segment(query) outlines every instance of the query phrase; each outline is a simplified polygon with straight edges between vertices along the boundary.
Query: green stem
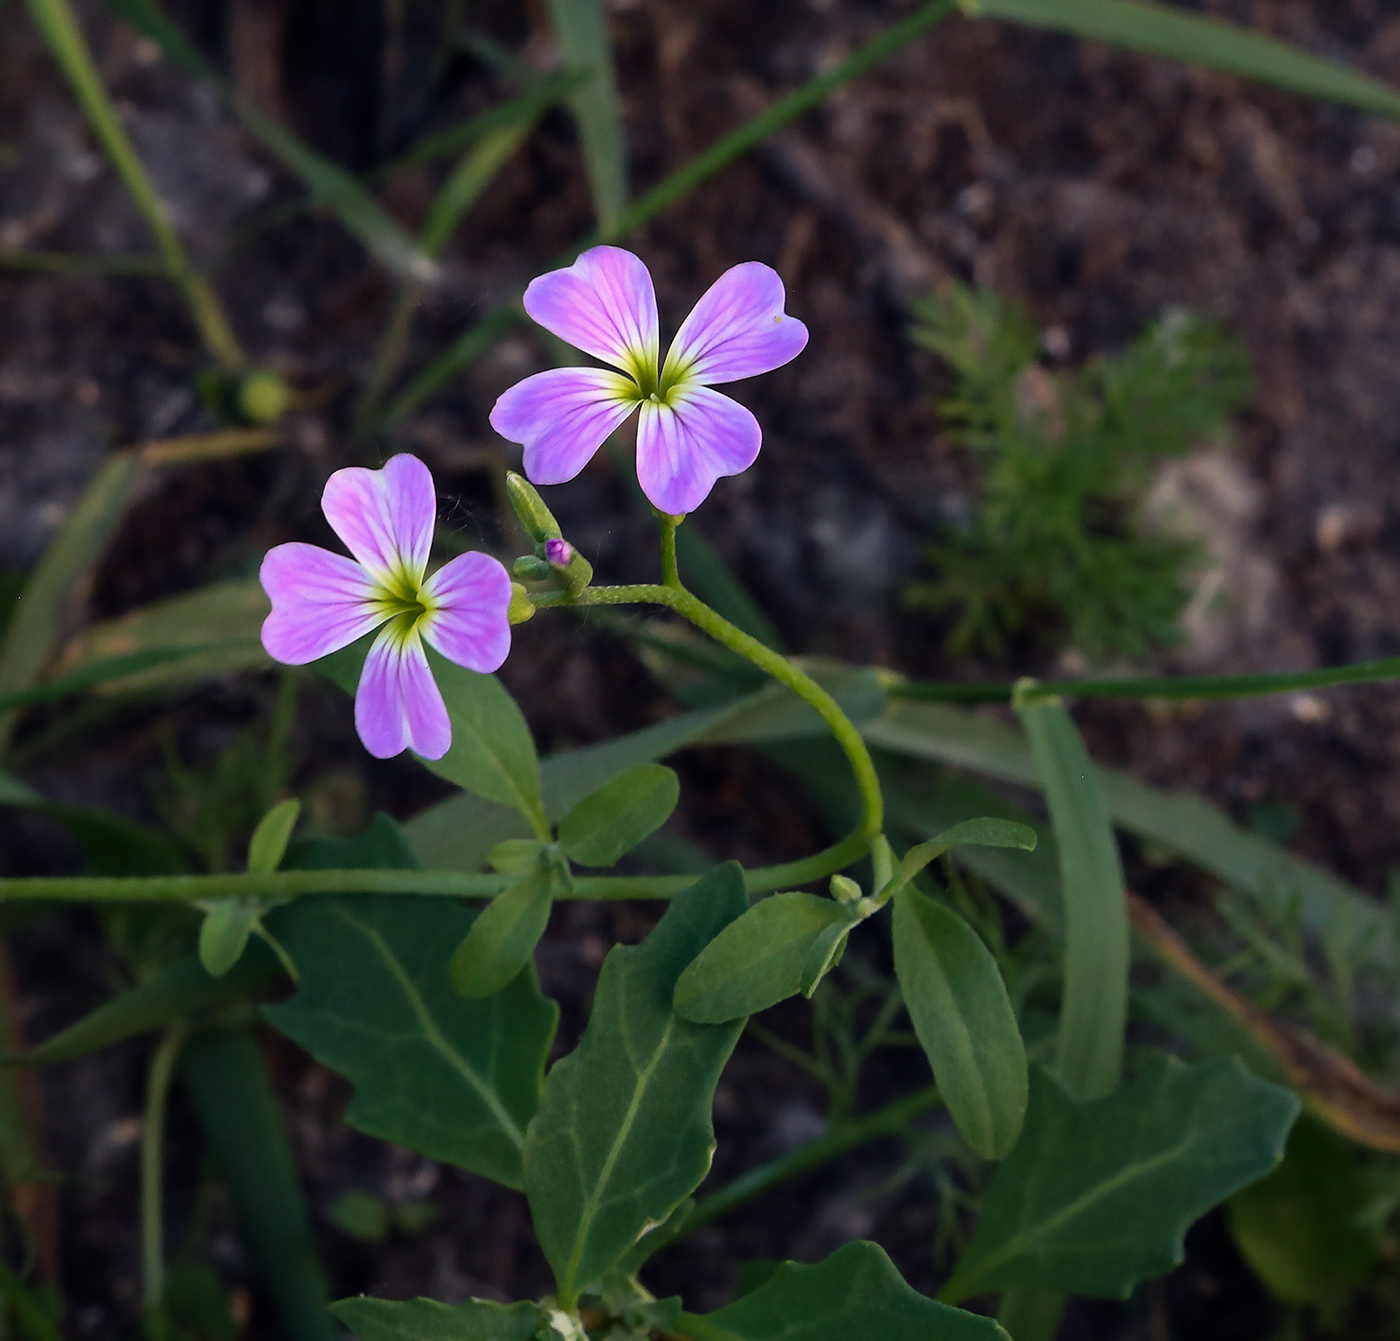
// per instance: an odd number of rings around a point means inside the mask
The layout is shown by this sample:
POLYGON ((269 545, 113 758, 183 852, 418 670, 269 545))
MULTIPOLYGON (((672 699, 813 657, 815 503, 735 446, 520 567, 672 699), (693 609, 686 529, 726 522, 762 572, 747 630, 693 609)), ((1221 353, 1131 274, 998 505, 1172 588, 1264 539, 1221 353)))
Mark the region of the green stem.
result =
POLYGON ((663 585, 679 590, 683 589, 679 574, 677 557, 676 534, 681 518, 656 511, 660 525, 663 577, 663 585))
POLYGON ((141 1144, 141 1242, 145 1312, 148 1336, 154 1341, 164 1337, 168 1329, 164 1320, 165 1266, 163 1228, 163 1141, 166 1111, 175 1067, 184 1039, 184 1026, 176 1025, 167 1030, 153 1053, 149 1064, 141 1144))
POLYGON ((28 0, 31 14, 68 80, 94 132, 154 235, 167 275, 181 289, 208 352, 227 369, 237 370, 247 362, 215 293, 204 278, 192 266, 167 212, 112 104, 68 0, 28 0))
POLYGON ((806 1172, 867 1141, 902 1131, 912 1119, 937 1106, 941 1101, 936 1087, 929 1087, 858 1119, 844 1122, 826 1134, 791 1152, 750 1171, 695 1205, 680 1231, 681 1235, 688 1234, 728 1213, 744 1202, 786 1180, 806 1172))

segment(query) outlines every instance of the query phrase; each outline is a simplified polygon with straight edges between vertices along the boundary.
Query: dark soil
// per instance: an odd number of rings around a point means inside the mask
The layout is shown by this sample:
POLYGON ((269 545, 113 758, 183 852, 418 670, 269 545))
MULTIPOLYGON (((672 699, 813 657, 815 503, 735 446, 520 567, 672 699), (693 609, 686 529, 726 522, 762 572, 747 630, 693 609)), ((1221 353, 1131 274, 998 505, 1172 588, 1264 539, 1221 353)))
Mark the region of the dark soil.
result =
MULTIPOLYGON (((949 664, 938 624, 898 614, 897 597, 932 526, 965 508, 974 477, 936 419, 940 370, 905 339, 906 300, 951 275, 1024 299, 1062 359, 1116 350, 1165 309, 1181 304, 1219 319, 1248 344, 1259 390, 1200 523, 1222 562, 1227 604, 1164 668, 1293 669, 1400 653, 1400 129, 1357 114, 1027 29, 956 19, 914 45, 630 239, 654 273, 668 330, 721 269, 748 258, 776 265, 813 340, 799 361, 738 391, 765 425, 764 455, 689 522, 718 546, 795 648, 927 675, 1001 677, 1050 669, 1043 655, 992 665, 949 664)), ((546 358, 524 328, 379 444, 352 444, 349 413, 394 293, 390 281, 330 219, 254 227, 297 190, 206 94, 90 3, 79 8, 117 102, 196 256, 211 268, 243 340, 303 393, 285 452, 172 473, 150 486, 94 582, 87 615, 102 618, 212 580, 250 573, 270 542, 328 536, 315 505, 330 469, 402 448, 425 457, 464 529, 495 534, 489 461, 516 461, 485 423, 494 396, 546 358)), ((203 358, 174 292, 157 280, 0 273, 0 568, 29 567, 109 447, 211 427, 192 386, 203 358)), ((1199 788, 1240 817, 1261 801, 1298 807, 1297 850, 1379 893, 1400 853, 1400 705, 1387 687, 1222 706, 1160 720, 1139 707, 1092 706, 1081 715, 1095 754, 1164 786, 1199 788)), ((520 1296, 549 1286, 518 1196, 360 1136, 340 1123, 347 1087, 280 1040, 268 1041, 336 1293, 520 1296), (350 1187, 438 1203, 436 1228, 377 1248, 354 1243, 323 1220, 336 1194, 350 1187)), ((644 186, 907 10, 884 0, 612 0, 636 184, 644 186)), ((348 167, 368 168, 424 124, 435 126, 503 97, 502 81, 463 57, 433 90, 417 71, 424 36, 411 10, 399 82, 386 73, 384 10, 372 0, 227 0, 171 6, 212 58, 232 63, 246 91, 348 167)), ((64 1173, 59 1240, 73 1338, 129 1332, 138 1310, 135 1156, 144 1043, 44 1073, 47 1154, 64 1173)), ((19 6, 0 6, 0 247, 134 254, 150 243, 19 6)), ((725 1301, 744 1259, 820 1256, 853 1235, 877 1238, 919 1288, 936 1289, 934 1184, 927 1174, 882 1191, 903 1153, 879 1144, 752 1204, 659 1258, 650 1281, 703 1309, 725 1301)), ((569 121, 552 114, 471 214, 416 328, 415 366, 588 231, 588 195, 569 121)), ((145 814, 162 731, 173 724, 188 756, 205 757, 270 704, 272 685, 252 676, 127 713, 36 756, 24 776, 50 795, 145 814)), ((614 636, 561 615, 526 625, 504 674, 547 751, 630 730, 669 711, 666 698, 614 636)), ((1269 1308, 1214 1217, 1192 1232, 1187 1266, 1128 1305, 1076 1305, 1067 1337, 1268 1336, 1269 1308)), ((776 766, 727 750, 687 762, 683 830, 716 854, 771 861, 821 842, 821 825, 776 766)), ((820 1131, 820 1095, 800 1073, 746 1039, 717 1098, 720 1179, 820 1131)), ((298 788, 327 785, 347 826, 377 807, 406 818, 442 791, 407 762, 371 766, 356 746, 344 700, 310 690, 297 728, 298 788)), ((91 918, 73 913, 30 929, 15 942, 25 1032, 38 1039, 104 997, 114 970, 91 918)), ((1400 6, 1383 0, 1278 0, 1200 5, 1400 82, 1400 6)), ((609 580, 652 575, 650 528, 602 455, 575 483, 550 493, 570 534, 609 580)), ((570 1041, 606 945, 645 934, 648 909, 569 907, 541 953, 544 986, 564 1001, 570 1041)), ((0 864, 7 873, 62 870, 73 854, 38 821, 5 820, 0 864)), ((172 1128, 174 1213, 186 1215, 200 1162, 195 1120, 177 1099, 172 1128)), ((542 8, 501 2, 472 6, 472 22, 510 46, 527 40, 542 8)), ((421 221, 437 174, 417 170, 394 181, 389 205, 407 224, 421 221)), ((922 1083, 911 1053, 871 1071, 872 1101, 922 1083)), ((216 1214, 216 1264, 235 1283, 249 1277, 226 1214, 216 1214)), ((250 1336, 273 1333, 254 1290, 250 1336)), ((806 1026, 795 1010, 777 1020, 795 1038, 806 1026)))

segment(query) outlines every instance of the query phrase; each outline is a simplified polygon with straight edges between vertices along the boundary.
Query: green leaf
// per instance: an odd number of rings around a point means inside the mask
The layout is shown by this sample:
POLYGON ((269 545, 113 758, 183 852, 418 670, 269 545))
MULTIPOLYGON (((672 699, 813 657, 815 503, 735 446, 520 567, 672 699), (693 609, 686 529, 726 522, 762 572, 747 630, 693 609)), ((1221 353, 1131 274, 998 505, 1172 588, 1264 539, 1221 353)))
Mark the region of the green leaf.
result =
POLYGON ((271 607, 257 580, 220 582, 139 608, 124 615, 87 628, 66 645, 59 668, 65 679, 98 669, 121 658, 146 656, 159 659, 146 668, 135 666, 104 681, 105 692, 132 692, 250 669, 260 669, 273 664, 260 643, 260 628, 271 607))
POLYGON ((583 865, 609 867, 668 820, 679 800, 679 779, 673 770, 657 763, 641 763, 626 771, 580 802, 559 821, 559 840, 568 856, 583 865))
POLYGON ((316 1252, 281 1111, 257 1042, 249 1032, 211 1031, 188 1044, 181 1058, 181 1073, 207 1135, 214 1158, 227 1183, 239 1227, 278 1307, 282 1334, 294 1341, 333 1341, 327 1281, 316 1252))
POLYGON ((1308 96, 1327 99, 1393 118, 1400 117, 1400 95, 1381 82, 1331 60, 1218 19, 1183 12, 1165 5, 1142 3, 1137 0, 973 0, 969 7, 980 16, 1015 20, 1243 76, 1308 96))
POLYGON ((1010 1341, 994 1320, 948 1307, 918 1293, 905 1282, 882 1248, 873 1243, 859 1241, 847 1244, 814 1266, 783 1262, 760 1285, 726 1308, 703 1316, 683 1315, 675 1330, 697 1341, 1010 1341))
POLYGON ((959 823, 929 840, 910 849, 903 858, 892 884, 896 889, 904 886, 929 864, 957 845, 969 845, 1034 851, 1038 840, 1035 831, 1027 825, 1006 819, 993 817, 976 817, 959 823))
POLYGON ((229 898, 215 901, 208 906, 199 934, 198 949, 200 962, 210 975, 217 978, 227 973, 240 959, 253 929, 258 925, 263 909, 261 901, 256 899, 229 898))
POLYGON ((551 1070, 540 1109, 530 1127, 525 1155, 525 1184, 539 1240, 556 1277, 561 1303, 570 1308, 584 1289, 610 1269, 650 1226, 661 1222, 695 1189, 708 1171, 714 1144, 710 1108, 717 1079, 737 1040, 741 1025, 698 1025, 677 1017, 670 1005, 681 970, 747 906, 741 867, 731 862, 715 869, 675 899, 652 934, 638 947, 614 947, 601 970, 590 1021, 577 1050, 551 1070))
POLYGON ((627 156, 622 112, 607 25, 607 13, 602 0, 549 0, 549 11, 565 69, 588 73, 587 82, 569 95, 569 102, 579 129, 595 211, 600 226, 607 230, 621 214, 627 200, 627 156))
POLYGON ((528 967, 504 990, 482 1001, 464 999, 452 990, 448 966, 453 947, 465 936, 476 914, 442 898, 392 897, 304 898, 269 917, 277 937, 299 968, 299 990, 289 1001, 264 1010, 271 1023, 356 1086, 345 1120, 361 1130, 519 1188, 525 1129, 538 1104, 544 1064, 557 1020, 557 1007, 542 996, 528 967))
POLYGON ((487 998, 504 989, 524 969, 547 926, 553 904, 555 873, 548 866, 538 868, 491 901, 476 919, 452 955, 449 965, 451 984, 458 993, 471 998, 487 998))
MULTIPOLYGON (((139 462, 133 453, 117 453, 103 464, 54 538, 18 598, 0 643, 0 697, 32 690, 55 650, 62 618, 77 587, 104 550, 125 512, 139 473, 139 462)), ((0 754, 7 746, 15 722, 12 713, 0 717, 0 754)))
POLYGON ((1085 1098, 1097 1098, 1113 1090, 1121 1074, 1130 960, 1129 929, 1122 872, 1117 847, 1092 764, 1071 718, 1058 701, 1038 700, 1019 705, 1017 711, 1025 727, 1044 789, 1059 852, 1065 916, 1064 985, 1056 1049, 1056 1065, 1067 1083, 1085 1098))
POLYGON ((459 667, 434 653, 429 656, 452 723, 452 744, 446 756, 428 765, 437 774, 484 798, 519 811, 532 824, 536 837, 546 841, 551 837, 543 809, 540 767, 528 726, 514 700, 495 677, 459 667))
POLYGON ((1002 1159, 1013 1148, 1022 1128, 1028 1098, 1028 1074, 1024 1045, 997 963, 975 931, 961 917, 912 888, 904 888, 895 898, 893 937, 896 975, 917 1036, 929 1059, 941 1095, 961 1134, 984 1159, 1002 1159))
POLYGON ((1231 1232, 1245 1260, 1278 1299, 1298 1304, 1323 1302, 1363 1283, 1380 1257, 1380 1237, 1361 1222, 1375 1196, 1358 1165, 1354 1150, 1317 1122, 1304 1118, 1293 1127, 1282 1164, 1264 1179, 1235 1194, 1227 1207, 1231 1232))
POLYGON ((1032 1079, 1029 1109, 1021 1140, 992 1176, 972 1242, 942 1296, 954 1301, 992 1290, 1029 1286, 1103 1297, 1124 1298, 1138 1282, 1169 1270, 1182 1261, 1184 1233, 1194 1220, 1244 1186, 1263 1176, 1277 1163, 1300 1105, 1292 1093, 1252 1075, 1236 1058, 1189 1066, 1167 1057, 1110 1096, 1079 1102, 1048 1072, 1038 1071, 1032 1079))
POLYGON ((293 830, 301 812, 301 800, 291 798, 272 807, 258 824, 250 840, 247 861, 247 870, 251 873, 267 874, 276 871, 282 862, 293 830))
POLYGON ((763 899, 723 929, 682 972, 676 987, 674 1003, 677 1014, 696 1023, 715 1025, 754 1014, 804 990, 804 973, 815 946, 828 931, 848 929, 855 919, 847 908, 833 900, 791 891, 763 899))
POLYGON ((35 1047, 12 1059, 33 1066, 73 1060, 99 1049, 202 1012, 212 1012, 224 1006, 251 997, 273 979, 278 967, 268 947, 255 942, 252 950, 226 977, 214 979, 193 954, 165 966, 144 980, 112 997, 87 1015, 35 1047))
POLYGON ((456 1306, 422 1298, 401 1302, 361 1297, 337 1301, 330 1311, 362 1341, 531 1341, 541 1326, 540 1310, 534 1303, 524 1302, 506 1305, 476 1299, 456 1306))

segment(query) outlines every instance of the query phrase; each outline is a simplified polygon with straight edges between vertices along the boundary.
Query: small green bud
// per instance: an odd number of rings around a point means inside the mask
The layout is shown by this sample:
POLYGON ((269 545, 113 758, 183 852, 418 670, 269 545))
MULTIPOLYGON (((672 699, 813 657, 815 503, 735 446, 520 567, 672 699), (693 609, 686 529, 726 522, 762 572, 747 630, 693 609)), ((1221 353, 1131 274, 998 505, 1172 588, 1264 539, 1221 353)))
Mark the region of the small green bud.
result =
POLYGON ((562 531, 557 521, 533 486, 522 476, 514 472, 506 472, 506 489, 512 507, 524 530, 538 544, 562 537, 562 531))
POLYGON ((274 424, 281 420, 287 412, 290 396, 289 388, 280 374, 267 368, 247 373, 240 381, 237 392, 237 408, 242 417, 252 424, 274 424))
POLYGON ((524 586, 517 582, 513 582, 511 598, 507 613, 508 621, 511 625, 524 623, 534 616, 536 609, 524 586))
POLYGON ((551 577, 553 570, 549 564, 544 560, 535 556, 527 555, 516 558, 511 565, 511 570, 514 576, 520 579, 528 581, 544 581, 551 577))
POLYGON ((862 891, 860 885, 851 878, 839 874, 832 876, 830 883, 830 893, 837 902, 847 906, 851 906, 857 903, 862 897, 862 891))

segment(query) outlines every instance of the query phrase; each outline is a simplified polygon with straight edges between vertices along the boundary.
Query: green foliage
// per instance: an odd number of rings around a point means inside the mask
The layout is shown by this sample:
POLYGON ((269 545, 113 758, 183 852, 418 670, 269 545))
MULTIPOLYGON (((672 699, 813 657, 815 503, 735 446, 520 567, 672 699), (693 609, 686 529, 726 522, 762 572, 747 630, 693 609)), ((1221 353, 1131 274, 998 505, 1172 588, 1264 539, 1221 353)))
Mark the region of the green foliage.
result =
POLYGON ((541 1325, 540 1309, 528 1302, 505 1305, 476 1299, 456 1306, 421 1298, 402 1303, 361 1297, 337 1301, 331 1311, 362 1341, 531 1341, 541 1325))
POLYGON ((972 1242, 942 1295, 954 1301, 991 1290, 1027 1286, 1121 1299, 1140 1281, 1171 1269, 1181 1261, 1184 1231, 1198 1216, 1270 1170, 1278 1161, 1300 1105, 1291 1093, 1251 1075, 1236 1059, 1186 1066, 1168 1057, 1113 1094, 1093 1101, 1076 1101, 1047 1071, 1035 1073, 1022 1139, 992 1177, 972 1242))
POLYGON ((1229 1228, 1243 1256, 1277 1298, 1294 1303, 1323 1302, 1362 1282, 1376 1265, 1382 1250, 1378 1234, 1364 1219, 1374 1200, 1374 1193, 1348 1146, 1316 1122, 1305 1118, 1296 1124, 1288 1140, 1284 1160, 1269 1176, 1237 1193, 1229 1202, 1229 1228))
POLYGON ((655 930, 639 947, 614 947, 603 965, 588 1026, 576 1051, 551 1069, 538 1115, 531 1124, 525 1152, 525 1185, 540 1243, 554 1271, 561 1301, 568 1305, 616 1263, 648 1227, 661 1222, 694 1190, 709 1169, 714 1140, 709 1107, 719 1075, 737 1040, 740 1025, 698 1025, 677 1017, 670 1002, 682 970, 747 904, 740 867, 731 862, 716 869, 676 898, 655 930))
POLYGON ((955 392, 941 407, 959 439, 983 464, 982 497, 971 522, 943 537, 927 551, 937 576, 910 586, 905 597, 911 608, 959 612, 948 642, 952 651, 1001 651, 1009 637, 1031 633, 1058 645, 1069 643, 1094 659, 1137 654, 1174 640, 1194 547, 1144 530, 1137 514, 1153 466, 1163 457, 1179 454, 1203 439, 1219 437, 1249 391, 1248 365, 1240 347, 1215 327, 1180 313, 1169 314, 1115 358, 1096 360, 1074 373, 1050 371, 1040 363, 1036 331, 1025 311, 991 293, 956 286, 917 305, 913 339, 941 356, 955 374, 955 392))
POLYGON ((484 908, 452 955, 448 969, 454 989, 467 997, 487 998, 504 989, 524 968, 546 928, 553 903, 556 871, 543 862, 484 908))
POLYGON ((679 800, 679 781, 674 771, 658 763, 639 763, 581 801, 559 821, 559 840, 568 856, 583 865, 605 867, 614 864, 624 855, 668 820, 679 800))
POLYGON ((1026 1055, 1013 1010, 995 960, 979 937, 961 916, 907 887, 894 898, 894 951, 897 976, 916 1034, 931 1063, 941 1095, 965 1140, 986 1159, 1001 1159, 1013 1148, 1019 1135, 1027 1106, 1028 1082, 1026 1055))
POLYGON ((758 1286, 728 1307, 704 1316, 684 1315, 677 1325, 678 1332, 697 1341, 853 1341, 857 1338, 884 1341, 1007 1341, 1006 1334, 994 1321, 942 1305, 909 1288, 883 1250, 871 1242, 851 1242, 815 1266, 783 1262, 758 1286))

